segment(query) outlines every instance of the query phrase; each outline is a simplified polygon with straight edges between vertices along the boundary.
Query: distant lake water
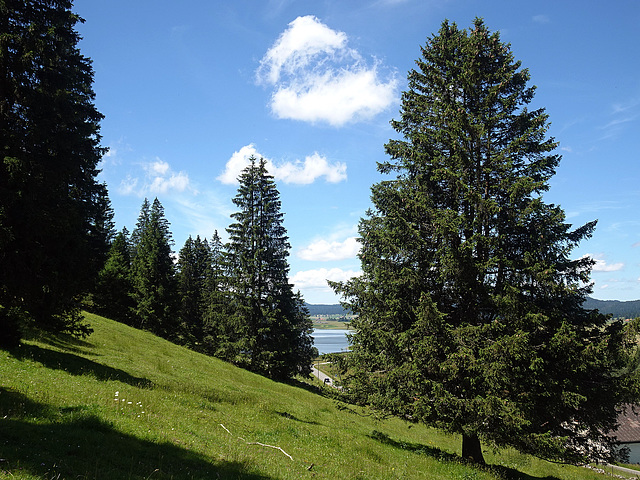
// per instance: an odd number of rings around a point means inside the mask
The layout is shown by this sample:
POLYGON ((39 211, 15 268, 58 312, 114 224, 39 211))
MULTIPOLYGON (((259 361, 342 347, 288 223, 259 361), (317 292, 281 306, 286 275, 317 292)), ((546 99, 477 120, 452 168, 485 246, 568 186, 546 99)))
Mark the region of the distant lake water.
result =
POLYGON ((349 343, 346 336, 349 331, 348 330, 328 329, 314 329, 312 335, 314 341, 314 345, 320 354, 333 353, 340 353, 348 350, 349 343))

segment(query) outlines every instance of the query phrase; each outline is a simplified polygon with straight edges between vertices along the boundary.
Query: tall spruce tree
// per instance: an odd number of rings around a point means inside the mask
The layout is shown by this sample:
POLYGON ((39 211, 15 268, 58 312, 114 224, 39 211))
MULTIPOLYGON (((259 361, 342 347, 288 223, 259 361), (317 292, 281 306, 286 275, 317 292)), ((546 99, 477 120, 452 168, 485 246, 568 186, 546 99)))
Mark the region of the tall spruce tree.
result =
POLYGON ((17 327, 6 324, 12 316, 32 319, 38 327, 75 333, 88 333, 87 327, 82 324, 78 299, 92 285, 106 255, 113 227, 111 210, 105 185, 97 182, 98 164, 103 153, 99 143, 99 122, 103 118, 94 106, 93 73, 90 60, 82 55, 77 47, 80 38, 74 26, 82 19, 71 12, 71 1, 5 0, 0 3, 0 317, 3 331, 17 327))
POLYGON ((122 231, 118 233, 112 243, 104 266, 99 273, 97 285, 93 297, 94 304, 97 312, 110 318, 130 325, 134 325, 134 311, 133 290, 131 274, 131 247, 128 232, 125 226, 122 231))
POLYGON ((133 235, 137 243, 133 244, 134 256, 132 260, 132 272, 133 296, 136 305, 135 309, 137 326, 148 330, 162 337, 172 339, 176 337, 178 324, 176 317, 176 308, 177 292, 172 248, 173 242, 168 220, 164 216, 164 208, 156 197, 150 207, 147 198, 143 203, 137 225, 133 235))
POLYGON ((227 277, 225 273, 225 250, 220 237, 216 229, 209 243, 210 265, 208 276, 206 282, 206 305, 203 320, 203 352, 223 358, 229 358, 233 349, 232 340, 235 336, 235 332, 230 330, 227 320, 230 315, 228 285, 227 277))
POLYGON ((535 88, 526 86, 530 75, 513 56, 510 48, 478 18, 468 32, 445 20, 438 34, 429 39, 408 78, 408 90, 403 93, 400 119, 391 124, 403 138, 389 141, 385 147, 390 159, 378 165, 379 172, 396 176, 372 186, 373 207, 360 222, 362 276, 334 286, 357 317, 353 322, 350 389, 356 398, 390 412, 463 435, 462 456, 484 463, 481 441, 494 446, 512 445, 524 452, 558 460, 575 460, 611 454, 612 439, 604 434, 615 426, 618 405, 633 398, 637 383, 621 374, 627 358, 628 339, 620 322, 607 323, 605 316, 581 308, 590 287, 591 259, 571 260, 571 249, 593 233, 595 221, 572 230, 560 207, 543 202, 542 195, 560 160, 554 140, 545 136, 549 121, 543 109, 528 110, 535 88))
POLYGON ((181 325, 180 332, 184 336, 183 342, 197 350, 201 350, 204 337, 204 321, 208 298, 208 286, 212 267, 211 254, 207 240, 197 236, 195 240, 190 235, 179 253, 177 265, 177 283, 180 306, 179 313, 181 325))
POLYGON ((227 230, 230 238, 227 248, 227 265, 233 314, 229 318, 230 323, 225 330, 232 335, 227 353, 237 364, 275 379, 287 379, 300 372, 309 374, 313 351, 311 333, 312 325, 309 315, 303 309, 303 303, 300 296, 294 294, 288 279, 289 267, 287 259, 290 247, 283 223, 283 215, 278 191, 272 177, 266 170, 264 159, 257 160, 252 156, 250 165, 240 174, 238 194, 232 201, 240 210, 231 217, 236 221, 227 230))

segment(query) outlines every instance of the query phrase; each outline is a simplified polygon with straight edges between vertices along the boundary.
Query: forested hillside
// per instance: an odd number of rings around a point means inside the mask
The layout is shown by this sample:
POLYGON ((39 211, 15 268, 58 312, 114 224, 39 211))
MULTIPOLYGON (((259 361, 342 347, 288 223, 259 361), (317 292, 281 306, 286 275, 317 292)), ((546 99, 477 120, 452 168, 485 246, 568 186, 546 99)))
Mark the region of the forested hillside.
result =
MULTIPOLYGON (((640 300, 627 301, 609 300, 600 300, 588 297, 583 305, 587 309, 598 309, 601 313, 613 315, 614 318, 635 318, 640 316, 640 300)), ((349 315, 352 313, 347 309, 343 308, 340 304, 305 304, 309 311, 310 315, 314 316, 319 315, 349 315)))
POLYGON ((609 300, 600 300, 588 297, 583 306, 588 309, 598 309, 601 313, 610 314, 615 318, 633 318, 640 317, 640 300, 627 301, 609 300))
POLYGON ((325 315, 349 315, 352 313, 347 309, 343 308, 340 304, 306 304, 307 310, 308 308, 310 316, 325 315))

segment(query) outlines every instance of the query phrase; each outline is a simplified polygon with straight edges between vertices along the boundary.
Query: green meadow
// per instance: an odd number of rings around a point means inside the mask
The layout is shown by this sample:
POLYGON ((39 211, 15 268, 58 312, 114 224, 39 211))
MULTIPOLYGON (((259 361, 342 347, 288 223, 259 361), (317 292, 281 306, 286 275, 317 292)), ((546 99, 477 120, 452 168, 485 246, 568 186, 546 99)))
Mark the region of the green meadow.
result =
POLYGON ((460 439, 433 429, 392 418, 382 418, 370 411, 335 400, 335 395, 311 379, 300 379, 292 384, 277 383, 218 360, 187 350, 147 333, 98 316, 86 314, 95 332, 84 341, 62 336, 43 336, 25 341, 15 352, 0 351, 0 478, 17 479, 371 479, 596 479, 607 478, 586 468, 548 463, 510 450, 485 452, 489 467, 479 468, 460 461, 460 439))

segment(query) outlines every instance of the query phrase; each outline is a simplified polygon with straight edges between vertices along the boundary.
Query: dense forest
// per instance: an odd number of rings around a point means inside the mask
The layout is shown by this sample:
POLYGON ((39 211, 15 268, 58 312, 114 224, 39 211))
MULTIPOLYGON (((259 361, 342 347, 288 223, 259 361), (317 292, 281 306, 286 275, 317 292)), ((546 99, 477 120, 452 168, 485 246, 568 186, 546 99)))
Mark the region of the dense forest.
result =
POLYGON ((86 307, 108 317, 151 332, 198 351, 224 359, 276 379, 286 379, 300 373, 309 373, 312 358, 317 354, 311 337, 312 323, 300 293, 294 293, 288 278, 289 269, 287 259, 290 248, 282 222, 279 195, 271 176, 266 172, 264 160, 251 159, 251 165, 242 172, 237 196, 232 200, 240 210, 232 215, 233 222, 227 230, 230 240, 223 245, 216 230, 209 240, 189 237, 174 262, 170 226, 158 198, 151 203, 145 199, 135 228, 130 236, 125 227, 115 238, 86 307))
POLYGON ((584 304, 584 308, 589 309, 597 309, 604 314, 610 315, 614 318, 634 319, 635 318, 640 317, 640 300, 627 301, 609 300, 600 300, 589 297, 587 297, 584 304))
POLYGON ((283 223, 279 193, 262 160, 254 159, 239 177, 240 188, 233 202, 237 207, 228 230, 230 241, 223 246, 216 231, 210 240, 189 238, 175 260, 169 222, 158 199, 143 202, 138 220, 130 235, 126 227, 116 234, 106 185, 97 181, 98 165, 106 150, 100 145, 100 121, 103 117, 94 104, 92 63, 77 48, 80 37, 75 28, 81 19, 71 11, 72 1, 1 2, 0 34, 0 244, 0 346, 15 347, 30 328, 87 336, 92 330, 84 321, 81 309, 89 309, 208 354, 215 355, 272 378, 287 379, 299 373, 308 373, 315 352, 310 335, 312 324, 300 293, 294 293, 288 280, 290 247, 283 223))

